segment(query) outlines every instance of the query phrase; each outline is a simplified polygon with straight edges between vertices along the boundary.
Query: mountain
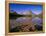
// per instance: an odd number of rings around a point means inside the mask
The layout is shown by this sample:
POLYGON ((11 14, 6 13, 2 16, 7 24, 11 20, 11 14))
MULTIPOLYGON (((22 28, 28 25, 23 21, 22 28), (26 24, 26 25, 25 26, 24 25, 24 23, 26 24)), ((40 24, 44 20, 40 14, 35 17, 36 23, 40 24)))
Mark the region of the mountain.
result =
POLYGON ((24 15, 17 14, 16 12, 10 12, 9 15, 10 20, 11 19, 15 18, 15 19, 19 17, 24 16, 24 15))
POLYGON ((32 11, 26 11, 21 13, 19 14, 21 15, 32 15, 32 11))

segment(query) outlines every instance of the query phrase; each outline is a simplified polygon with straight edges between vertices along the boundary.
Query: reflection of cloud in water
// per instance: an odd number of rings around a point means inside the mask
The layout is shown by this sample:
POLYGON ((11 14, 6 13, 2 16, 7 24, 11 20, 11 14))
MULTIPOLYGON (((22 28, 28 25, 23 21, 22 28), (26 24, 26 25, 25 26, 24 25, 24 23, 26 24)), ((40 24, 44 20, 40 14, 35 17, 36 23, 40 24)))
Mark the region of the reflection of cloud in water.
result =
POLYGON ((11 19, 10 22, 11 28, 13 28, 17 26, 19 26, 23 24, 23 25, 27 24, 31 24, 31 17, 19 17, 21 18, 17 18, 15 21, 15 19, 11 19))
POLYGON ((37 17, 33 18, 29 17, 19 17, 21 18, 14 19, 10 19, 10 24, 11 28, 13 28, 17 26, 26 25, 27 24, 32 25, 33 22, 33 24, 42 25, 42 19, 37 17))
POLYGON ((16 18, 16 22, 22 24, 30 24, 31 22, 31 18, 29 17, 21 17, 17 19, 16 18))
POLYGON ((32 20, 33 24, 42 25, 42 19, 38 17, 34 17, 36 18, 32 18, 32 20))

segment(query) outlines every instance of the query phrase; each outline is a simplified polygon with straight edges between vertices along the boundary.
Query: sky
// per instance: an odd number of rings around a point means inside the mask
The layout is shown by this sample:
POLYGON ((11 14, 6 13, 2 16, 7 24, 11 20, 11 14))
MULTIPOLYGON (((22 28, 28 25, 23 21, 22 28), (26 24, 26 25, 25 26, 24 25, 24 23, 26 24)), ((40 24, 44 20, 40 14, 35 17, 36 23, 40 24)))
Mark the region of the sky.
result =
POLYGON ((11 3, 9 4, 10 12, 15 12, 19 14, 29 14, 27 13, 31 11, 32 13, 37 15, 41 13, 42 12, 42 8, 43 6, 39 4, 35 5, 36 4, 19 4, 15 3, 11 3))

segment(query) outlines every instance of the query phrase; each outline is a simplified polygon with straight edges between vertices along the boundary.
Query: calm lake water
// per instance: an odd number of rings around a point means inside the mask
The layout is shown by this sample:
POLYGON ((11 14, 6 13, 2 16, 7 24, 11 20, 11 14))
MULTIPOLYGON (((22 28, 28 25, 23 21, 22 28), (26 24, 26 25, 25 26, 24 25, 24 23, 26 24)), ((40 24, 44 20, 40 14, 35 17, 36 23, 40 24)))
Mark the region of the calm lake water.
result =
POLYGON ((10 24, 11 28, 15 28, 14 27, 23 25, 27 24, 32 25, 30 24, 36 25, 34 24, 41 25, 42 25, 42 19, 38 17, 33 18, 29 17, 20 17, 16 19, 10 19, 10 24))

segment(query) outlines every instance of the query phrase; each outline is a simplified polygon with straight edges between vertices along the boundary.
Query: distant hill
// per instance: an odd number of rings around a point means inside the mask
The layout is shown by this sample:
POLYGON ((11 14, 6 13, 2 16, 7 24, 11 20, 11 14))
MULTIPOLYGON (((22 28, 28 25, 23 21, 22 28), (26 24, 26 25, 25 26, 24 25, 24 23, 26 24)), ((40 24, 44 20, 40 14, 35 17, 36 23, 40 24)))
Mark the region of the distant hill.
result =
POLYGON ((10 19, 15 18, 16 19, 18 17, 25 16, 23 15, 17 14, 16 12, 12 12, 12 14, 10 11, 9 16, 10 19))
POLYGON ((42 15, 42 13, 38 15, 33 14, 32 11, 28 11, 27 13, 23 14, 19 14, 15 12, 10 12, 9 14, 9 18, 13 18, 20 17, 26 17, 24 16, 29 17, 39 17, 43 18, 42 15))
POLYGON ((24 16, 28 17, 31 17, 32 16, 32 12, 30 11, 25 12, 21 14, 16 13, 16 12, 13 11, 9 13, 9 17, 11 18, 22 17, 26 17, 24 16))

